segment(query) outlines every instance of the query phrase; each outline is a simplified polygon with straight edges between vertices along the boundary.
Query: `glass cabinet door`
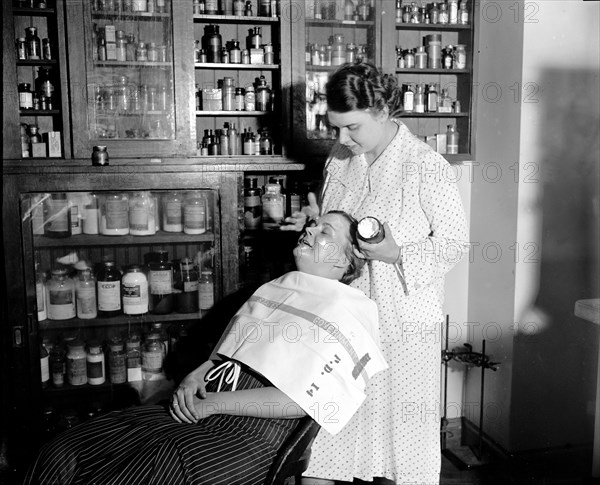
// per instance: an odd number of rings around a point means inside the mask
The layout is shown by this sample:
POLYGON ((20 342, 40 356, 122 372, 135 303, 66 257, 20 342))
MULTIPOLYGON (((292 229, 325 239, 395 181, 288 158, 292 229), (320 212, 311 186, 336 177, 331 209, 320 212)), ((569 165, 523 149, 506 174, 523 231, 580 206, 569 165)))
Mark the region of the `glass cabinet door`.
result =
POLYGON ((105 145, 111 155, 127 157, 186 154, 185 144, 190 145, 189 123, 182 114, 186 107, 181 94, 185 89, 185 83, 177 84, 182 73, 176 68, 178 56, 184 54, 176 48, 182 33, 174 32, 174 21, 182 3, 169 0, 92 0, 70 8, 69 14, 79 10, 83 19, 83 39, 69 34, 69 43, 73 47, 74 57, 79 57, 86 69, 73 75, 73 115, 84 128, 74 135, 76 157, 89 157, 92 146, 105 145))

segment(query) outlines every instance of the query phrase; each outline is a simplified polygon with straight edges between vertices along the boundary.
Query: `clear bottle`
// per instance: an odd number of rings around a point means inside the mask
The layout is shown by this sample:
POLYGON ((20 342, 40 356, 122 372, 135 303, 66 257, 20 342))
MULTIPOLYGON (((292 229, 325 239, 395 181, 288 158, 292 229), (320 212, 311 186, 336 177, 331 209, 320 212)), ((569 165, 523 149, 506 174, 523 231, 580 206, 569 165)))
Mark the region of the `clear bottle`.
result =
POLYGON ((83 234, 99 234, 99 217, 100 219, 99 201, 97 195, 93 193, 89 193, 84 199, 84 206, 82 230, 83 234))
POLYGON ((447 88, 442 88, 441 95, 438 104, 438 112, 443 113, 450 113, 452 110, 452 101, 449 95, 447 88))
POLYGON ((427 92, 427 112, 438 112, 438 98, 437 83, 431 83, 427 92))
POLYGON ((183 204, 183 231, 187 234, 202 234, 206 232, 207 204, 206 199, 200 191, 193 191, 186 194, 183 204))
POLYGON ((457 24, 458 22, 458 0, 448 0, 448 23, 451 24, 457 24))
POLYGON ((198 283, 199 279, 198 271, 192 260, 188 258, 183 258, 180 263, 180 271, 178 272, 175 284, 175 310, 180 313, 191 313, 199 311, 198 283))
POLYGON ((19 109, 33 109, 33 94, 31 90, 31 85, 28 83, 20 83, 18 86, 19 105, 19 109))
POLYGON ((125 383, 127 379, 126 352, 125 352, 123 340, 120 337, 116 336, 110 339, 108 358, 110 383, 116 384, 125 383))
POLYGON ((202 270, 201 275, 198 286, 199 304, 200 310, 205 311, 211 308, 214 304, 214 287, 213 274, 211 270, 202 270))
POLYGON ((413 49, 408 49, 408 50, 405 54, 404 58, 405 64, 405 68, 410 69, 415 67, 415 54, 413 49))
POLYGON ((272 184, 270 183, 265 185, 265 192, 262 198, 262 207, 263 209, 262 218, 263 229, 278 229, 284 218, 284 209, 283 196, 281 193, 281 186, 278 184, 272 184))
POLYGON ((469 12, 466 3, 466 1, 461 1, 459 6, 458 17, 458 23, 463 25, 467 25, 469 22, 469 12))
POLYGON ((68 206, 68 201, 66 193, 53 193, 45 200, 44 205, 45 235, 52 238, 65 238, 71 236, 71 212, 68 206))
POLYGON ((42 60, 41 44, 40 39, 37 34, 37 28, 32 26, 25 28, 26 36, 26 44, 27 56, 28 60, 42 60))
POLYGON ((137 382, 142 380, 141 351, 141 343, 138 335, 132 335, 126 342, 126 354, 127 376, 127 382, 137 382))
POLYGON ((233 0, 233 15, 236 16, 244 16, 244 12, 245 4, 244 0, 233 0))
POLYGON ((155 211, 154 199, 149 191, 140 191, 138 192, 133 192, 129 199, 129 230, 131 235, 140 236, 152 235, 156 234, 155 211))
POLYGON ((106 261, 97 276, 97 285, 98 317, 113 317, 122 313, 121 306, 121 274, 115 265, 114 261, 106 261))
POLYGON ((123 313, 129 315, 139 315, 147 313, 149 309, 149 287, 147 278, 140 265, 135 264, 129 266, 126 271, 121 280, 121 289, 123 313))
POLYGON ((48 319, 53 320, 66 320, 76 317, 76 310, 75 287, 73 280, 68 277, 66 269, 62 268, 52 269, 52 277, 46 283, 46 291, 47 313, 48 319))
POLYGON ((134 59, 138 62, 144 62, 148 61, 148 50, 145 43, 143 42, 138 42, 136 46, 135 55, 136 59, 134 59))
POLYGON ((66 357, 67 381, 70 385, 77 386, 87 384, 87 362, 86 364, 87 355, 84 344, 80 339, 73 339, 68 344, 68 349, 66 357))
POLYGON ((454 69, 465 69, 466 67, 467 61, 466 46, 463 44, 458 44, 455 46, 454 59, 454 69))
POLYGON ((163 346, 159 335, 155 334, 149 334, 145 341, 141 352, 142 372, 143 380, 148 381, 160 380, 164 379, 163 368, 164 359, 163 346))
POLYGON ((260 228, 261 224, 262 214, 261 191, 258 185, 258 177, 245 177, 244 202, 244 218, 245 228, 248 230, 256 230, 260 228))
POLYGON ((173 311, 174 296, 172 291, 173 283, 173 276, 172 265, 168 259, 168 253, 164 250, 157 250, 154 254, 153 260, 149 263, 149 275, 150 301, 149 303, 150 311, 155 314, 167 314, 173 311))
POLYGON ((426 102, 425 97, 424 86, 421 84, 416 84, 416 91, 414 97, 414 112, 419 113, 425 113, 425 104, 426 102))
POLYGON ((71 235, 78 235, 82 233, 83 208, 82 193, 76 192, 67 192, 67 197, 69 209, 71 213, 71 235))
POLYGON ((409 113, 414 111, 414 93, 413 89, 412 84, 407 84, 403 94, 403 111, 409 113))
POLYGON ((446 3, 441 3, 439 7, 439 11, 438 22, 440 24, 448 24, 449 22, 449 16, 448 7, 446 3))
POLYGON ((50 380, 50 374, 49 353, 47 348, 44 344, 44 342, 40 342, 40 361, 41 383, 41 388, 44 389, 48 387, 50 380))
POLYGON ((49 360, 52 385, 55 387, 59 388, 63 386, 65 382, 67 372, 66 355, 65 350, 57 346, 55 346, 50 352, 49 360))
POLYGON ((93 340, 88 343, 88 351, 86 357, 87 380, 90 385, 100 385, 105 383, 106 379, 105 357, 101 345, 98 341, 93 340))
MULTIPOLYGON (((28 125, 25 123, 20 123, 20 134, 21 146, 22 158, 27 158, 31 157, 30 146, 30 138, 28 134, 28 125)), ((43 225, 42 228, 43 230, 43 225)))
POLYGON ((259 83, 257 87, 256 96, 256 109, 259 111, 268 111, 270 106, 271 91, 268 86, 265 78, 262 74, 259 79, 259 83))
POLYGON ((447 131, 446 135, 447 139, 446 152, 448 154, 458 154, 459 146, 459 133, 455 129, 454 125, 447 125, 447 131))
POLYGON ((90 268, 86 267, 78 270, 76 282, 77 317, 81 319, 93 319, 97 317, 96 281, 92 273, 90 268))
POLYGON ((255 111, 256 107, 256 97, 254 87, 253 85, 248 85, 245 90, 244 103, 244 111, 255 111))
POLYGON ((129 207, 128 196, 124 193, 109 193, 102 196, 100 207, 100 234, 107 235, 125 235, 129 234, 129 217, 128 213, 129 207))
POLYGON ((38 322, 48 319, 47 318, 45 283, 44 273, 40 270, 38 261, 35 263, 36 277, 36 298, 37 314, 38 322))
POLYGON ((183 196, 178 192, 169 192, 164 195, 162 199, 162 230, 166 232, 183 232, 183 196))

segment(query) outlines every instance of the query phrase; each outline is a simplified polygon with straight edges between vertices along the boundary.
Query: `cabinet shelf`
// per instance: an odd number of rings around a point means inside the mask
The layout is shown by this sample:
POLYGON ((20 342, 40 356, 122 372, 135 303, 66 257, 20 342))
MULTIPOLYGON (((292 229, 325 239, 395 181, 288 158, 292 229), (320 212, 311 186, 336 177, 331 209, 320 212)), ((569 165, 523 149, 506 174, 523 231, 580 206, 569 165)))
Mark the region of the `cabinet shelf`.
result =
POLYGON ((396 30, 413 30, 436 31, 458 31, 471 30, 473 25, 469 24, 426 24, 400 23, 396 23, 396 30))
POLYGON ((409 112, 407 113, 399 113, 394 115, 395 117, 404 118, 464 118, 468 117, 470 113, 462 112, 459 113, 453 112, 448 113, 432 112, 419 113, 415 112, 409 112))
POLYGON ((171 67, 173 63, 169 62, 131 61, 114 61, 94 61, 94 65, 97 67, 171 67))
POLYGON ((279 17, 246 16, 222 15, 194 14, 193 17, 195 21, 217 22, 246 24, 247 23, 279 23, 280 21, 279 17))
POLYGON ((181 233, 163 232, 161 231, 156 234, 148 236, 137 236, 127 235, 119 236, 97 235, 91 235, 81 234, 62 239, 55 239, 44 236, 35 236, 34 241, 35 248, 79 247, 102 246, 124 246, 147 245, 182 244, 196 244, 215 241, 215 234, 211 232, 195 235, 181 233))
POLYGON ((58 61, 55 59, 47 60, 43 59, 37 60, 32 60, 29 59, 25 60, 18 60, 16 63, 17 66, 49 66, 56 65, 58 61))
POLYGON ((107 318, 85 319, 74 318, 67 320, 51 320, 47 319, 39 322, 39 330, 62 330, 86 328, 102 328, 127 325, 139 326, 143 324, 183 321, 200 319, 201 315, 200 311, 191 313, 172 313, 161 315, 149 313, 138 315, 121 315, 114 317, 107 318))
POLYGON ((197 69, 204 69, 202 68, 211 69, 240 70, 275 70, 280 69, 280 65, 276 64, 249 64, 227 63, 195 63, 194 66, 197 69))
POLYGON ((134 384, 143 384, 151 381, 139 381, 120 383, 116 384, 111 382, 110 383, 108 377, 105 383, 98 385, 94 385, 86 384, 77 386, 66 383, 60 387, 55 387, 51 385, 41 391, 42 393, 47 395, 83 393, 87 393, 97 391, 112 392, 117 390, 122 391, 132 390, 132 392, 136 392, 134 384))
POLYGON ((45 17, 53 15, 57 12, 54 8, 37 8, 17 7, 13 8, 13 15, 20 16, 34 16, 45 17))
POLYGON ((196 116, 220 116, 235 117, 246 116, 250 117, 261 116, 268 116, 274 113, 271 111, 222 111, 224 110, 216 111, 206 111, 200 110, 196 112, 196 116))
POLYGON ((346 20, 334 20, 314 19, 306 20, 306 25, 310 27, 345 27, 354 28, 358 27, 367 28, 374 27, 375 23, 371 20, 362 21, 346 20))
POLYGON ((112 19, 125 20, 129 19, 134 20, 151 20, 159 18, 169 18, 172 16, 168 13, 150 12, 121 12, 117 13, 105 12, 92 12, 92 18, 97 19, 112 19))
POLYGON ((453 69, 431 68, 399 68, 395 70, 395 73, 400 74, 422 74, 461 75, 466 75, 471 74, 471 69, 453 69))
POLYGON ((44 116, 53 116, 58 115, 62 112, 60 110, 56 110, 52 109, 54 110, 20 110, 18 114, 22 117, 28 117, 37 116, 35 117, 44 116))

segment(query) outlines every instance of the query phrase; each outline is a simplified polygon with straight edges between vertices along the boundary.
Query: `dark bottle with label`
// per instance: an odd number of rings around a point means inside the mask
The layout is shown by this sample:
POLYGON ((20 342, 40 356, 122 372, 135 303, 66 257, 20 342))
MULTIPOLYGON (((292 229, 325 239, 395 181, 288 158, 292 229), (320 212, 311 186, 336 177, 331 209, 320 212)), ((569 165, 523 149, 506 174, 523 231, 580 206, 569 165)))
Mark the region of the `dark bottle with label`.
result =
POLYGON ((180 265, 180 270, 177 274, 175 287, 177 291, 175 294, 175 310, 180 313, 191 313, 199 311, 198 286, 199 274, 192 260, 188 258, 182 258, 180 265))
POLYGON ((98 317, 114 317, 122 313, 121 294, 121 273, 116 267, 114 261, 106 261, 97 276, 97 287, 98 317))
POLYGON ((202 38, 202 45, 203 49, 206 53, 208 63, 221 63, 222 42, 222 38, 219 32, 219 25, 209 24, 204 27, 204 34, 202 38))
POLYGON ((150 306, 150 311, 155 314, 167 314, 172 312, 174 304, 173 285, 173 273, 172 266, 168 259, 168 252, 164 250, 159 250, 154 253, 149 265, 150 306))
POLYGON ((248 230, 255 230, 260 228, 262 216, 261 191, 258 187, 258 177, 245 177, 244 202, 244 218, 245 228, 248 230))
POLYGON ((35 80, 35 92, 40 96, 52 99, 55 88, 54 89, 54 84, 51 78, 51 69, 48 67, 41 67, 38 72, 38 76, 35 80))

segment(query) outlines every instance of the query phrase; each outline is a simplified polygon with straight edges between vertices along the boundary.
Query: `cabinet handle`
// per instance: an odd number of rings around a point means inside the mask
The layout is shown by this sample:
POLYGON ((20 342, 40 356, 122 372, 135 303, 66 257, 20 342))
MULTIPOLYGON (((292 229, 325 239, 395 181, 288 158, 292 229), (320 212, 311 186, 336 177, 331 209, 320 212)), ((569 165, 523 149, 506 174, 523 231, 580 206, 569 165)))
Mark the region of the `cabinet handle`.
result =
POLYGON ((13 347, 16 348, 23 348, 25 339, 24 334, 24 327, 22 326, 13 326, 13 347))

